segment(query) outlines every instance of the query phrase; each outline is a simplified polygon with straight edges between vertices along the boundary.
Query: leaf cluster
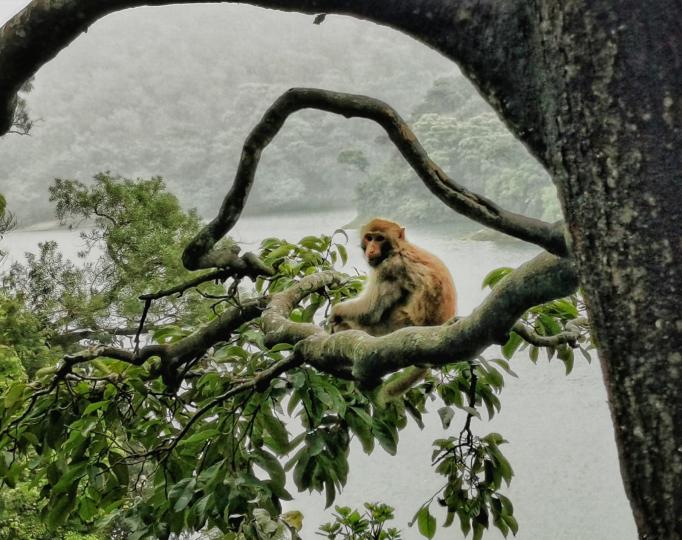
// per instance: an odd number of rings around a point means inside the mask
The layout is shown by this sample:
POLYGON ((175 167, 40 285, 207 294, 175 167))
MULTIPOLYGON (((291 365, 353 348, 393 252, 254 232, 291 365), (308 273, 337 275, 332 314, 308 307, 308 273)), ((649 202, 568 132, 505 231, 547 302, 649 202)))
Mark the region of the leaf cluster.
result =
POLYGON ((402 538, 400 530, 393 527, 387 527, 387 522, 394 518, 394 510, 391 506, 380 503, 364 503, 365 511, 361 513, 357 510, 347 507, 335 506, 334 521, 321 525, 317 534, 331 540, 398 540, 402 538))

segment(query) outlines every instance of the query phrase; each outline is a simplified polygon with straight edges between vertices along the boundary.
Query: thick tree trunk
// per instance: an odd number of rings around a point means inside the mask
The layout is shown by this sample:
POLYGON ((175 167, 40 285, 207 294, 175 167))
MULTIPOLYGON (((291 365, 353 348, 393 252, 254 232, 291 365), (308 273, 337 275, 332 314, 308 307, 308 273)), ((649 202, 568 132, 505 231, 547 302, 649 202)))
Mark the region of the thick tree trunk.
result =
MULTIPOLYGON (((653 6, 640 0, 395 0, 253 0, 255 5, 314 13, 343 13, 392 26, 417 38, 456 61, 531 152, 552 172, 560 195, 596 335, 614 421, 625 485, 642 539, 682 539, 682 351, 682 318, 678 304, 682 289, 682 237, 680 233, 682 192, 682 4, 677 0, 661 0, 653 6)), ((0 130, 7 130, 9 101, 22 81, 96 19, 113 10, 144 4, 163 4, 171 1, 108 0, 100 2, 72 0, 58 3, 36 0, 35 17, 28 11, 0 33, 0 130)))
POLYGON ((643 2, 621 2, 616 12, 613 2, 563 2, 537 10, 548 71, 552 79, 542 104, 547 113, 547 160, 557 182, 596 336, 615 428, 625 485, 642 539, 682 539, 682 316, 680 312, 682 285, 682 97, 682 15, 679 2, 660 2, 654 11, 643 2))

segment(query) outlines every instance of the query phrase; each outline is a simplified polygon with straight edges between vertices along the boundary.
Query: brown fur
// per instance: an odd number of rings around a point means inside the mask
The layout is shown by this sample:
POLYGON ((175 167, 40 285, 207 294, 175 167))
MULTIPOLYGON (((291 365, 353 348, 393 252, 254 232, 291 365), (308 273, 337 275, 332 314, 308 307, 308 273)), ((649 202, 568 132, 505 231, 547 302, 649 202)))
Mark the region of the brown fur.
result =
MULTIPOLYGON (((397 223, 376 217, 361 229, 361 246, 372 270, 363 293, 358 298, 340 303, 333 307, 330 319, 332 333, 356 328, 375 336, 381 336, 407 326, 424 326, 441 325, 456 315, 456 293, 451 275, 441 260, 428 252, 412 244, 405 239, 405 229, 397 223)), ((428 370, 420 367, 409 367, 389 378, 377 396, 378 402, 384 402, 402 395, 427 374, 428 370)))
POLYGON ((456 315, 456 293, 451 275, 441 260, 428 252, 412 244, 405 239, 405 230, 397 223, 385 219, 375 218, 361 229, 361 245, 373 268, 364 291, 358 298, 338 304, 332 310, 332 331, 351 329, 361 329, 372 335, 383 335, 406 326, 426 326, 442 324, 456 315))

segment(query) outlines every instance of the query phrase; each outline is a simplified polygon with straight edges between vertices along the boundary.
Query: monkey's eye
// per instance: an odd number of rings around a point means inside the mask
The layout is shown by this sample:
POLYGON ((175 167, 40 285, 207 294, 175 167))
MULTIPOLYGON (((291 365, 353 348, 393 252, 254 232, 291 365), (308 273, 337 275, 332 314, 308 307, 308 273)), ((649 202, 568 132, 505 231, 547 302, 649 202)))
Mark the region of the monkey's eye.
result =
POLYGON ((386 238, 382 235, 376 235, 374 239, 378 242, 383 242, 385 239, 386 238))
POLYGON ((366 234, 364 238, 364 241, 367 242, 371 242, 372 240, 372 235, 370 234, 366 234))

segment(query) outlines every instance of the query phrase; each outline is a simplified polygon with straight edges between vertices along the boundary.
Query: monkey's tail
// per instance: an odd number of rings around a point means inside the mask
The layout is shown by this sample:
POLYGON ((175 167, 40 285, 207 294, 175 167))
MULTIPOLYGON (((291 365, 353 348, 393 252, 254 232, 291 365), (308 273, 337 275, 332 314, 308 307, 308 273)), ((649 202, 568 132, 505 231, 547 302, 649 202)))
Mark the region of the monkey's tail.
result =
POLYGON ((382 385, 378 398, 379 403, 385 403, 401 396, 426 376, 429 372, 428 368, 412 366, 407 368, 395 375, 382 385))

